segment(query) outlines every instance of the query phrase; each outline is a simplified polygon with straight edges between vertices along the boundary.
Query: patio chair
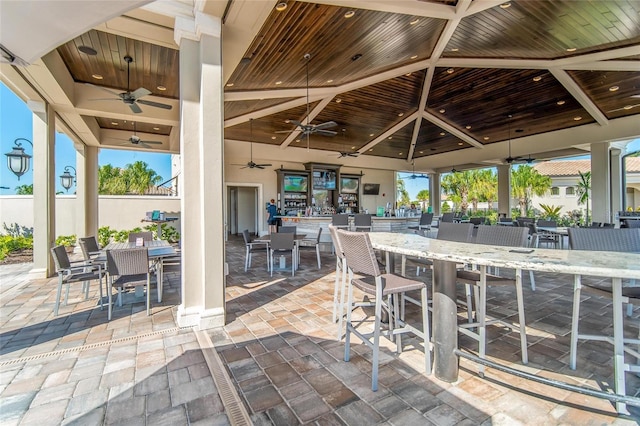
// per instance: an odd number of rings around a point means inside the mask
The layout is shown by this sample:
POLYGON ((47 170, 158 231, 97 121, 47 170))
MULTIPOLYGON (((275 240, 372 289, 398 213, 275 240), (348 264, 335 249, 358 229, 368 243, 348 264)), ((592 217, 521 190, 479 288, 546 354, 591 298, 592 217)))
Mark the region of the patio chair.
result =
POLYGON ((640 220, 626 220, 625 223, 625 228, 636 229, 640 228, 640 220))
POLYGON ((246 249, 244 269, 245 273, 251 266, 252 256, 255 253, 265 253, 267 262, 267 270, 269 270, 269 253, 268 251, 269 243, 265 241, 253 241, 249 233, 248 229, 244 229, 242 233, 246 249))
POLYGON ((320 245, 320 241, 322 230, 321 226, 315 239, 304 239, 299 242, 298 247, 298 255, 300 255, 300 251, 307 251, 312 250, 316 252, 317 261, 318 269, 321 269, 320 245))
MULTIPOLYGON (((475 322, 459 325, 460 332, 478 341, 479 345, 479 358, 485 358, 486 352, 486 326, 497 323, 502 324, 511 329, 519 329, 523 364, 528 364, 528 356, 525 323, 525 316, 522 286, 522 269, 516 269, 514 279, 504 277, 494 274, 488 274, 486 266, 480 265, 479 270, 457 270, 457 282, 467 286, 467 295, 470 287, 474 289, 475 303, 475 322), (519 324, 515 326, 500 319, 487 319, 486 310, 487 288, 491 286, 506 286, 515 286, 518 309, 519 324), (471 330, 477 328, 477 333, 471 330)), ((516 247, 527 247, 528 227, 513 227, 479 226, 475 243, 480 244, 516 247)), ((484 374, 484 366, 479 366, 479 373, 484 374)), ((467 309, 471 309, 470 304, 467 309)))
POLYGON ((344 305, 345 289, 347 277, 347 266, 346 261, 340 241, 337 235, 337 228, 332 225, 329 225, 329 229, 336 256, 336 265, 333 302, 333 314, 332 318, 334 323, 338 321, 338 340, 342 340, 342 325, 344 314, 344 305))
POLYGON ((297 227, 295 226, 279 226, 278 229, 278 233, 293 233, 295 237, 297 231, 297 227))
POLYGON ((450 223, 454 222, 454 218, 455 214, 452 212, 446 212, 448 213, 443 213, 440 220, 440 223, 450 223))
POLYGON ((135 247, 137 248, 110 250, 106 250, 107 266, 107 271, 109 275, 108 300, 108 319, 110 320, 112 316, 112 287, 118 288, 118 305, 122 307, 122 293, 125 288, 130 288, 140 286, 145 286, 146 290, 146 305, 147 315, 151 314, 150 298, 151 288, 151 271, 149 266, 148 249, 145 247, 135 247))
POLYGON ((270 270, 272 277, 273 275, 274 263, 274 257, 276 254, 283 255, 289 252, 291 256, 291 275, 294 276, 297 265, 297 257, 298 257, 294 240, 294 232, 279 232, 275 234, 271 234, 269 248, 270 270))
POLYGON ((332 221, 331 225, 339 229, 349 230, 349 216, 345 214, 334 214, 336 215, 332 215, 332 221))
POLYGON ((143 232, 133 232, 129 233, 128 237, 128 241, 131 242, 136 242, 138 237, 139 238, 143 238, 144 243, 145 242, 154 240, 153 239, 153 235, 151 231, 147 231, 143 232))
POLYGON ((347 363, 350 358, 350 341, 351 333, 355 334, 361 341, 371 348, 373 352, 372 363, 372 390, 376 391, 378 387, 379 349, 380 334, 383 333, 381 321, 383 308, 389 313, 389 322, 387 334, 391 340, 395 336, 396 350, 399 354, 402 350, 401 334, 409 332, 422 339, 425 353, 425 368, 426 374, 431 374, 430 336, 427 303, 427 288, 425 283, 409 279, 393 274, 380 272, 376 256, 371 244, 368 233, 352 232, 337 230, 337 235, 347 260, 349 278, 344 359, 347 363), (415 327, 406 323, 399 318, 398 296, 407 291, 421 290, 422 318, 422 331, 415 327), (354 287, 375 298, 374 302, 366 303, 358 303, 357 306, 374 306, 374 326, 373 331, 368 333, 360 330, 363 320, 356 324, 352 323, 352 311, 355 306, 353 292, 354 287))
POLYGON ((69 291, 71 283, 82 282, 85 295, 85 300, 88 299, 89 287, 88 282, 92 280, 99 280, 100 304, 101 309, 103 308, 102 295, 102 279, 105 273, 100 264, 94 265, 85 261, 70 261, 68 255, 64 246, 60 245, 49 249, 53 258, 58 276, 58 284, 56 300, 54 308, 54 316, 58 315, 61 294, 63 284, 66 284, 66 292, 64 304, 66 306, 68 302, 69 291))
POLYGON ((85 260, 90 260, 100 254, 100 248, 97 240, 95 236, 88 237, 82 237, 78 239, 83 255, 85 260))
POLYGON ((367 214, 356 214, 354 217, 354 229, 357 233, 357 231, 363 231, 367 232, 372 230, 372 220, 371 215, 367 214))
POLYGON ((538 220, 536 224, 530 224, 533 225, 534 234, 531 245, 533 247, 539 247, 540 244, 553 245, 554 248, 559 248, 560 240, 560 235, 556 234, 552 234, 539 230, 540 227, 549 227, 553 228, 557 227, 557 222, 553 220, 544 220, 540 219, 542 220, 538 220))
POLYGON ((433 219, 434 214, 432 213, 423 213, 421 214, 419 224, 416 226, 410 226, 407 228, 411 229, 424 230, 431 231, 431 227, 433 219))

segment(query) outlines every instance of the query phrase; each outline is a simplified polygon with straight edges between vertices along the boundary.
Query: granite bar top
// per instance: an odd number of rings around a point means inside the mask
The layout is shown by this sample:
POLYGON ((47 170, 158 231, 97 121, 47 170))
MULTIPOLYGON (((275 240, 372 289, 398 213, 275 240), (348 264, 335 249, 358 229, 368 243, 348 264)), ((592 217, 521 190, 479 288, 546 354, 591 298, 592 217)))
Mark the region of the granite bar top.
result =
POLYGON ((479 244, 452 242, 427 238, 414 234, 409 234, 382 232, 371 232, 369 235, 374 248, 405 255, 461 263, 473 263, 481 265, 549 272, 635 279, 640 279, 640 253, 629 253, 594 251, 548 249, 536 248, 530 253, 521 253, 513 252, 513 247, 492 246, 479 244))

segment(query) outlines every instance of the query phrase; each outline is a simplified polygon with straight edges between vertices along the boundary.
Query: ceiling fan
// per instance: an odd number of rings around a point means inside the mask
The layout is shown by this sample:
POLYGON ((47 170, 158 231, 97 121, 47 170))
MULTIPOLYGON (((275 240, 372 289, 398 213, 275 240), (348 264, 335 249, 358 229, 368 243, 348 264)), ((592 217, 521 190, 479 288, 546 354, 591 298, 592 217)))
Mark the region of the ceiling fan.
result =
MULTIPOLYGON (((512 115, 508 115, 509 119, 508 140, 508 148, 509 154, 505 161, 507 164, 522 163, 532 164, 531 163, 536 160, 529 155, 527 159, 521 156, 513 157, 511 153, 511 123, 512 115)), ((518 130, 515 131, 518 132, 518 130)))
POLYGON ((145 88, 141 87, 132 92, 130 89, 130 64, 134 61, 131 56, 128 55, 123 58, 127 64, 127 91, 120 93, 114 91, 106 88, 88 83, 88 84, 118 97, 116 99, 112 98, 102 99, 91 99, 94 100, 118 100, 123 102, 130 107, 133 113, 142 113, 142 110, 138 104, 169 110, 173 109, 171 105, 148 100, 140 99, 145 96, 152 94, 152 92, 145 88))
POLYGON ((141 140, 136 134, 136 123, 132 121, 133 125, 133 135, 126 139, 117 139, 125 142, 119 145, 128 145, 130 144, 136 146, 140 145, 146 147, 144 148, 153 149, 152 145, 160 145, 163 143, 159 141, 151 141, 141 140))
POLYGON ((346 138, 346 129, 344 128, 342 129, 343 141, 343 151, 339 152, 339 154, 338 158, 351 157, 358 157, 359 153, 357 152, 352 152, 346 151, 345 147, 344 146, 344 141, 346 138))
POLYGON ((330 121, 315 125, 310 123, 310 114, 309 91, 309 63, 312 56, 307 52, 303 57, 306 61, 306 104, 307 108, 306 115, 306 124, 296 120, 288 120, 296 126, 292 131, 278 131, 275 133, 289 133, 296 130, 300 131, 302 134, 307 136, 307 149, 309 149, 309 136, 312 134, 316 134, 324 136, 334 136, 338 133, 336 131, 326 130, 337 126, 337 122, 330 121))
POLYGON ((412 159, 412 174, 404 178, 407 179, 412 179, 423 178, 428 179, 428 176, 425 175, 421 173, 422 174, 416 174, 415 171, 414 162, 412 159))
POLYGON ((250 161, 248 162, 244 165, 238 164, 234 164, 244 166, 240 168, 248 168, 252 169, 256 168, 261 169, 272 166, 272 164, 258 164, 253 161, 252 149, 253 145, 253 140, 252 125, 253 119, 250 119, 250 161))

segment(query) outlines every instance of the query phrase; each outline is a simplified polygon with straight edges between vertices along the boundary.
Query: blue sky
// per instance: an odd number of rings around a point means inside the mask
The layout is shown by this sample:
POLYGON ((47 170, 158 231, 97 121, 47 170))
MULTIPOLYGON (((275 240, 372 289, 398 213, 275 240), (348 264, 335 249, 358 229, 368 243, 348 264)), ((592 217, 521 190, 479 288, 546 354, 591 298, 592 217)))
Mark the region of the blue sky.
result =
MULTIPOLYGON (((2 163, 0 167, 0 187, 9 187, 9 189, 0 189, 0 194, 6 195, 15 193, 15 188, 20 185, 33 183, 33 160, 28 171, 19 180, 7 167, 7 157, 3 155, 11 151, 17 138, 25 138, 33 142, 32 129, 32 113, 23 101, 16 96, 13 92, 0 82, 0 150, 2 154, 2 163)), ((136 161, 144 161, 162 177, 163 181, 171 178, 171 156, 168 154, 150 153, 128 150, 101 149, 99 155, 99 165, 110 164, 117 167, 123 167, 136 161)), ((56 132, 55 161, 56 192, 66 192, 60 184, 59 176, 64 172, 65 166, 76 167, 76 151, 71 140, 66 135, 56 132)), ((26 142, 21 141, 26 153, 33 156, 33 147, 26 142)), ((75 185, 69 189, 68 193, 73 194, 75 190, 75 185)), ((73 175, 73 170, 69 170, 73 175)))

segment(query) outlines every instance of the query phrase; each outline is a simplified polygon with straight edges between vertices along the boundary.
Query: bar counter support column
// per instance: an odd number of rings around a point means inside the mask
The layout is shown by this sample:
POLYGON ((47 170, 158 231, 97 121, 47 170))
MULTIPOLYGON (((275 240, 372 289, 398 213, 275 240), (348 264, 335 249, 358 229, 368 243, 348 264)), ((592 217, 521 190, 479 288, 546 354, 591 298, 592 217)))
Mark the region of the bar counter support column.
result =
POLYGON ((434 351, 434 373, 436 378, 450 383, 456 381, 458 377, 459 359, 454 353, 458 346, 456 290, 456 263, 440 260, 433 260, 433 280, 434 284, 433 307, 433 329, 434 351))

